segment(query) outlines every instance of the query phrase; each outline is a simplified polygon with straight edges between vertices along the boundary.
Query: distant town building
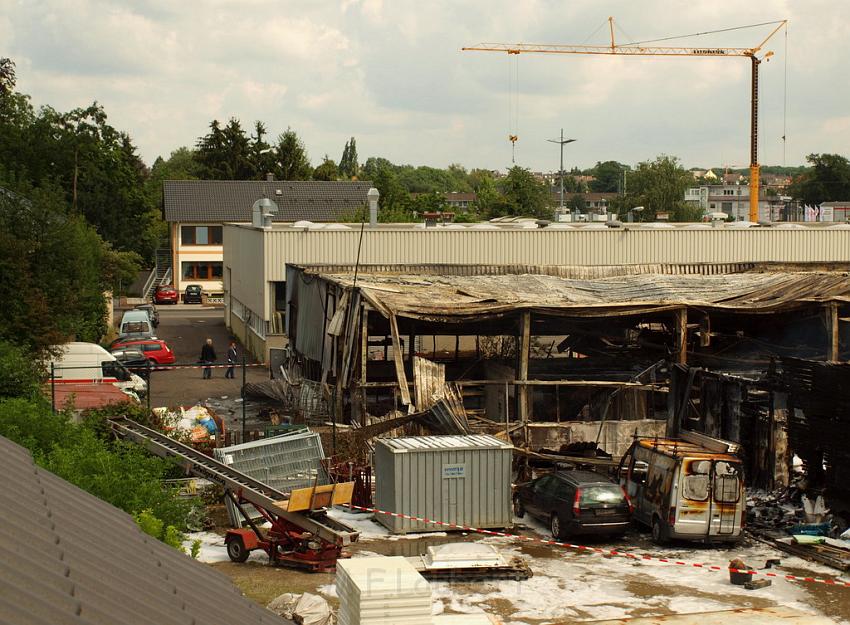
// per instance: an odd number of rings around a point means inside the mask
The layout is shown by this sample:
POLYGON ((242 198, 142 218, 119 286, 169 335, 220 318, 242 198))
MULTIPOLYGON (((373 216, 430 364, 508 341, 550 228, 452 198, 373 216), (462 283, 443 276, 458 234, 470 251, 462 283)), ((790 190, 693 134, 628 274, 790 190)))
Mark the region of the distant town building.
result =
POLYGON ((446 205, 460 211, 466 211, 472 207, 477 198, 476 193, 452 192, 444 193, 444 200, 446 205))
MULTIPOLYGON (((603 213, 608 211, 609 204, 610 200, 620 195, 616 193, 595 193, 591 192, 583 193, 572 193, 564 191, 564 202, 565 206, 571 203, 572 198, 580 198, 584 203, 582 210, 588 212, 603 213)), ((551 202, 554 207, 560 205, 560 191, 558 187, 553 187, 551 195, 551 202)))
MULTIPOLYGON (((704 185, 686 189, 684 200, 689 203, 700 208, 706 213, 724 212, 737 221, 749 221, 750 195, 749 186, 745 184, 719 184, 717 185, 704 185)), ((759 221, 779 221, 788 219, 783 210, 788 200, 777 193, 768 192, 769 187, 762 186, 759 201, 759 221)))

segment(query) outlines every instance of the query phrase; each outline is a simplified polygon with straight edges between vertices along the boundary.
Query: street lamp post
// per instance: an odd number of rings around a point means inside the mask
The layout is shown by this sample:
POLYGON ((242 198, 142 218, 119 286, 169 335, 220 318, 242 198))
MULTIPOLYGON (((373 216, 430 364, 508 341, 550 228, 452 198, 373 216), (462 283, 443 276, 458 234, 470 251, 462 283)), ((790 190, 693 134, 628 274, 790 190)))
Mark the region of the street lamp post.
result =
POLYGON ((560 167, 559 171, 560 179, 560 209, 564 209, 564 176, 563 153, 563 145, 576 141, 575 139, 564 139, 563 129, 560 130, 560 139, 547 139, 548 142, 556 143, 560 145, 560 167))

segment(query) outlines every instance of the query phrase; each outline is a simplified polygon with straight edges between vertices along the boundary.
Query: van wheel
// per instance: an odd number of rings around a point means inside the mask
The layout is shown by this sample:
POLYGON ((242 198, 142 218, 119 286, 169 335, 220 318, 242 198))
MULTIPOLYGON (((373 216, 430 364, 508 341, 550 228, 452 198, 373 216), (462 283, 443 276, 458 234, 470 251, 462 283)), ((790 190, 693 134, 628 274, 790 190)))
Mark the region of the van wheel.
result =
POLYGON ((513 501, 513 513, 516 518, 523 518, 525 514, 525 510, 520 498, 516 496, 513 501))
POLYGON ((659 517, 655 516, 652 522, 652 539, 657 544, 666 544, 669 540, 669 534, 666 525, 659 517))
POLYGON ((553 539, 560 540, 564 538, 563 529, 561 521, 559 516, 557 512, 553 512, 550 519, 550 529, 553 539))

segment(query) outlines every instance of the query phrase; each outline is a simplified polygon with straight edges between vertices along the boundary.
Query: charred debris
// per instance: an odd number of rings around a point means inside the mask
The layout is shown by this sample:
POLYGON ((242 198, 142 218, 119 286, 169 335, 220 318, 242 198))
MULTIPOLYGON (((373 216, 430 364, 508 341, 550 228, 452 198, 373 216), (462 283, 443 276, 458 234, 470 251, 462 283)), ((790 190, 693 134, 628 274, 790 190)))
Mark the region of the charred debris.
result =
POLYGON ((356 451, 366 453, 374 436, 397 435, 490 433, 515 444, 517 468, 569 462, 613 467, 636 437, 673 436, 687 429, 743 444, 748 486, 769 491, 791 487, 793 455, 802 459, 807 489, 827 494, 839 516, 850 519, 846 476, 850 470, 850 364, 837 364, 850 358, 850 281, 845 267, 751 264, 578 267, 430 265, 418 266, 287 266, 286 309, 287 357, 277 371, 284 379, 293 406, 354 436, 356 451))

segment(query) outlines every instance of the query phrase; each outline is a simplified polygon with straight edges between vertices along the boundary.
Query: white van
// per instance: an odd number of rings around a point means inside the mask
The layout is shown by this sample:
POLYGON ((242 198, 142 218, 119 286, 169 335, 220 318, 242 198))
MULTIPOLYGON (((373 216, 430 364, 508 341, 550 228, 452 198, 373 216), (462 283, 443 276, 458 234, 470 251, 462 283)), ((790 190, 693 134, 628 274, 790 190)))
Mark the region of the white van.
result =
POLYGON ((147 391, 147 384, 141 377, 128 371, 114 356, 101 346, 93 343, 77 342, 71 342, 58 347, 61 353, 52 359, 53 382, 57 384, 77 384, 96 383, 113 384, 124 391, 130 393, 134 393, 139 396, 144 396, 147 391))
POLYGON ((651 528, 654 542, 663 543, 671 539, 710 542, 737 542, 742 538, 746 509, 743 469, 739 445, 688 431, 676 439, 664 438, 637 438, 621 460, 618 473, 620 482, 634 505, 633 519, 651 528))
POLYGON ((119 328, 119 338, 155 338, 154 333, 153 324, 146 310, 134 310, 127 310, 123 316, 119 328))

